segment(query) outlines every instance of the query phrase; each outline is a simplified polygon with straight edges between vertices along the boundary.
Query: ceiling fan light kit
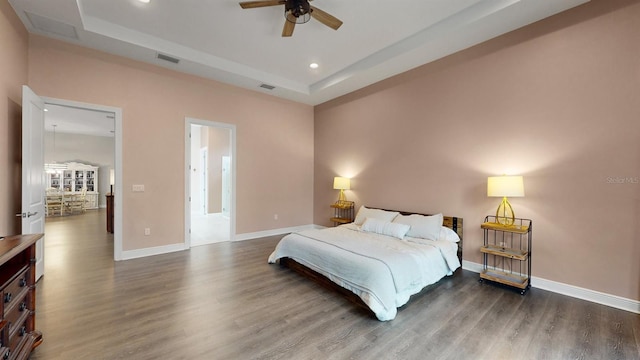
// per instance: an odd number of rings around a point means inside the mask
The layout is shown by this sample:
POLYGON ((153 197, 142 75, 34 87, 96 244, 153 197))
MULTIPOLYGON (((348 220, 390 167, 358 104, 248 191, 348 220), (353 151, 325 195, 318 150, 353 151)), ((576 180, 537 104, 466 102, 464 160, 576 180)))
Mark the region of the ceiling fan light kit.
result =
POLYGON ((264 0, 262 1, 249 1, 239 2, 240 6, 244 9, 283 5, 285 6, 284 12, 285 22, 282 34, 283 38, 292 36, 296 24, 302 24, 308 22, 312 17, 323 24, 335 30, 337 30, 344 22, 327 13, 309 4, 309 0, 264 0))
POLYGON ((285 2, 285 10, 284 14, 286 20, 298 24, 302 24, 310 21, 312 9, 308 1, 302 0, 289 0, 285 2))

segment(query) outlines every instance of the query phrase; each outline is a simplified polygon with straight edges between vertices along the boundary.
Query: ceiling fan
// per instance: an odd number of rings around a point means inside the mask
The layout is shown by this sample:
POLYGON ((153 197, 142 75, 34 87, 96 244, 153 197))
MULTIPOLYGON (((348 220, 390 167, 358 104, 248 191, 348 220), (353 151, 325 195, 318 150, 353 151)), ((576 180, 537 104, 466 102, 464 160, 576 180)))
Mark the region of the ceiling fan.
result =
POLYGON ((292 36, 296 24, 306 23, 312 17, 328 27, 337 30, 344 22, 327 13, 309 4, 309 0, 265 0, 263 1, 244 1, 239 3, 243 9, 255 8, 282 5, 285 5, 285 22, 282 34, 283 38, 292 36))

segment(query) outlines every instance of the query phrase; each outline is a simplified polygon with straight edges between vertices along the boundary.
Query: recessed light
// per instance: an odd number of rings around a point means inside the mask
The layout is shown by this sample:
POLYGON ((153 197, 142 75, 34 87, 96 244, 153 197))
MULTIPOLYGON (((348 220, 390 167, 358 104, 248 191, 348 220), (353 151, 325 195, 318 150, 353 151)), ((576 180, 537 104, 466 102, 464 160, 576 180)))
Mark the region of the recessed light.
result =
POLYGON ((320 66, 316 63, 312 63, 308 66, 312 69, 316 69, 320 66))
POLYGON ((138 0, 139 2, 144 3, 148 3, 151 1, 149 0, 138 0))

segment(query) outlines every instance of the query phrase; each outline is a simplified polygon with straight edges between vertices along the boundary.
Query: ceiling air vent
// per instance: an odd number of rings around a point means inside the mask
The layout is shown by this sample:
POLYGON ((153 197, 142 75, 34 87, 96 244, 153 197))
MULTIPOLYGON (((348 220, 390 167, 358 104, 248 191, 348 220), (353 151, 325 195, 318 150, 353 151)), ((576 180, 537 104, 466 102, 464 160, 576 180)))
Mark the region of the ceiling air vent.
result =
POLYGON ((171 56, 160 53, 157 53, 157 58, 161 60, 167 61, 172 63, 177 64, 180 62, 180 59, 172 57, 171 56))
POLYGON ((265 84, 261 84, 260 87, 268 90, 272 90, 276 87, 271 85, 265 84))
POLYGON ((31 13, 25 11, 25 13, 34 28, 44 33, 57 36, 64 37, 69 39, 78 40, 78 37, 76 29, 74 26, 56 20, 31 13))

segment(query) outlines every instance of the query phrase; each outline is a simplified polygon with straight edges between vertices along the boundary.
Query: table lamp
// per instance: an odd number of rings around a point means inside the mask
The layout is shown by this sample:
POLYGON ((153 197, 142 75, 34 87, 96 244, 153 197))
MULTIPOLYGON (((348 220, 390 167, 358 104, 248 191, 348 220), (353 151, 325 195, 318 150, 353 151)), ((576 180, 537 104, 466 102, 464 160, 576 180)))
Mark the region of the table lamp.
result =
POLYGON ((523 176, 496 176, 488 177, 487 184, 487 197, 501 197, 503 198, 496 212, 496 222, 509 226, 513 225, 515 221, 515 216, 511 204, 508 202, 507 197, 524 197, 524 193, 523 176))
POLYGON ((114 169, 110 169, 110 194, 113 195, 113 186, 115 183, 115 176, 114 169))
POLYGON ((333 189, 339 189, 340 191, 338 202, 342 202, 346 201, 346 197, 344 193, 344 190, 349 190, 350 188, 350 180, 349 178, 339 177, 334 177, 334 180, 333 189))

